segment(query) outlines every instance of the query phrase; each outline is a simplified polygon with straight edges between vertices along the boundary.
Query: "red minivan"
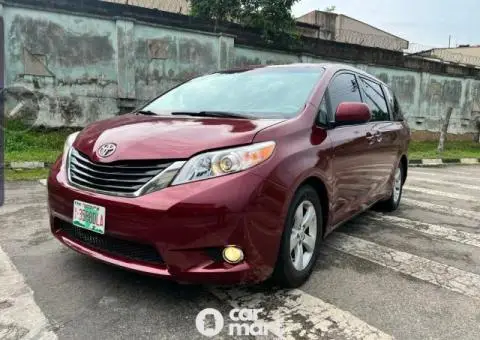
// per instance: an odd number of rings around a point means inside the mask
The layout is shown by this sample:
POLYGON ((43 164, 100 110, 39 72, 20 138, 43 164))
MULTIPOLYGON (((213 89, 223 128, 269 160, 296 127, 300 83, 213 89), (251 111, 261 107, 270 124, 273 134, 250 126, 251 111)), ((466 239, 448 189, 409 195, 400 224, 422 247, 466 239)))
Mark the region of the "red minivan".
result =
POLYGON ((282 287, 300 286, 311 275, 322 239, 339 225, 375 204, 389 211, 398 208, 408 168, 407 152, 410 133, 394 94, 386 84, 366 73, 348 66, 333 64, 293 64, 256 67, 218 72, 190 80, 163 94, 135 112, 94 123, 67 138, 62 156, 53 165, 48 181, 48 194, 51 229, 55 237, 74 250, 99 260, 135 271, 185 282, 227 284, 262 281, 272 276, 282 287))

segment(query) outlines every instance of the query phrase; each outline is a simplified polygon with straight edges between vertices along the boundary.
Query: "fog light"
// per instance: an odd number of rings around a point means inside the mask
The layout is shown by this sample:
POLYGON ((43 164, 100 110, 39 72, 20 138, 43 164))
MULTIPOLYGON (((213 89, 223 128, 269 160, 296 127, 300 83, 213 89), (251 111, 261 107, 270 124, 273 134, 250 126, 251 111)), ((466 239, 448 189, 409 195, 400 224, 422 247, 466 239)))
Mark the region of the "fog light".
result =
POLYGON ((223 251, 223 257, 225 261, 231 264, 236 264, 244 260, 244 255, 243 251, 239 248, 235 246, 227 246, 223 251))

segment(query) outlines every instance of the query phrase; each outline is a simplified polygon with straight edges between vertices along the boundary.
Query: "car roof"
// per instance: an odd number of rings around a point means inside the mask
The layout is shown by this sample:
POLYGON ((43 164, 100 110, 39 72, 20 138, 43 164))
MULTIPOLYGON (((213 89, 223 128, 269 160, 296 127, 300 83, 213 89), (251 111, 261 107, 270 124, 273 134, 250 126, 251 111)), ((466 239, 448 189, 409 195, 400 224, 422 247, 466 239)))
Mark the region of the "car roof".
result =
POLYGON ((259 68, 280 68, 291 69, 293 70, 297 68, 305 69, 308 68, 322 68, 326 70, 330 70, 334 72, 338 71, 343 70, 351 71, 369 78, 373 79, 378 82, 387 87, 389 86, 373 75, 366 72, 360 69, 346 64, 338 63, 293 63, 291 64, 286 64, 264 65, 250 65, 245 67, 235 68, 229 70, 221 71, 225 73, 243 71, 251 70, 259 68))

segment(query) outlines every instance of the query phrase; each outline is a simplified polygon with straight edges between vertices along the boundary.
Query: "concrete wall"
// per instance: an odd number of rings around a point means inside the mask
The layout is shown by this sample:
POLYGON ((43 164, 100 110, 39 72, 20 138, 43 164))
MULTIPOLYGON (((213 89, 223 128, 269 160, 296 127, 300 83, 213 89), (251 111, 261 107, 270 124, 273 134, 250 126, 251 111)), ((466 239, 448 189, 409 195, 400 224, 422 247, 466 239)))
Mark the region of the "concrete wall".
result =
POLYGON ((188 0, 101 0, 103 1, 124 4, 149 8, 176 13, 189 14, 190 6, 188 0))
MULTIPOLYGON (((233 36, 222 35, 148 23, 123 17, 119 18, 79 15, 74 13, 46 11, 32 8, 18 7, 11 4, 0 6, 0 14, 4 17, 5 29, 6 113, 21 115, 33 112, 35 124, 50 126, 79 126, 124 112, 191 77, 219 69, 256 64, 269 64, 328 61, 326 57, 320 58, 302 53, 290 53, 237 44, 233 36)), ((421 131, 438 131, 440 119, 450 105, 454 107, 450 132, 465 134, 474 132, 473 119, 480 111, 480 80, 465 77, 445 76, 399 68, 360 63, 355 65, 377 76, 393 87, 399 98, 412 128, 421 131)))
POLYGON ((52 126, 69 125, 82 125, 88 122, 106 117, 118 111, 116 100, 117 100, 118 81, 117 34, 115 21, 79 17, 67 14, 51 13, 15 7, 3 7, 5 47, 5 76, 7 108, 14 107, 26 98, 32 99, 33 105, 37 105, 39 114, 36 123, 52 126))
POLYGON ((338 41, 347 43, 373 47, 377 47, 397 51, 401 51, 408 48, 408 41, 393 35, 353 18, 340 14, 321 11, 312 11, 296 19, 297 21, 315 25, 317 29, 310 27, 300 28, 302 33, 307 36, 338 41))
POLYGON ((409 43, 404 39, 400 38, 367 24, 350 17, 343 15, 338 15, 336 19, 336 34, 335 39, 336 41, 362 45, 376 47, 401 51, 408 48, 409 43))
POLYGON ((450 62, 467 64, 471 65, 480 66, 480 47, 467 47, 463 48, 453 48, 437 49, 433 49, 419 54, 429 56, 450 62))
POLYGON ((307 28, 298 27, 302 35, 318 38, 330 40, 335 40, 336 24, 336 20, 337 14, 333 13, 326 12, 320 11, 312 11, 296 19, 299 22, 310 24, 315 26, 316 28, 311 27, 307 28))
MULTIPOLYGON (((449 132, 456 134, 469 134, 476 131, 472 121, 480 114, 480 80, 466 79, 454 77, 435 75, 423 72, 408 71, 399 69, 382 67, 357 63, 345 63, 359 68, 377 77, 392 87, 396 94, 411 128, 415 130, 435 132, 439 131, 440 123, 444 116, 449 105, 454 108, 450 122, 449 132)), ((328 62, 330 60, 306 56, 298 56, 286 53, 259 50, 246 47, 237 47, 235 64, 239 66, 264 64, 262 65, 301 62, 312 63, 328 62)))

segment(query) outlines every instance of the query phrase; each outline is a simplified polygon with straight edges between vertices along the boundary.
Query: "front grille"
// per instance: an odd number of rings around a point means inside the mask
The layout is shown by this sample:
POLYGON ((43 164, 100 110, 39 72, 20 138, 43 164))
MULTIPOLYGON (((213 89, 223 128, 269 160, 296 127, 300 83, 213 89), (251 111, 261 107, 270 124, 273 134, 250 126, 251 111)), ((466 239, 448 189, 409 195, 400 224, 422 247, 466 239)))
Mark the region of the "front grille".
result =
POLYGON ((65 221, 57 220, 57 228, 62 231, 72 240, 96 250, 102 251, 129 259, 138 260, 151 263, 162 264, 163 262, 161 257, 153 246, 138 243, 115 238, 110 236, 98 234, 75 226, 65 221))
POLYGON ((141 188, 154 177, 174 163, 171 161, 156 161, 142 160, 114 162, 107 164, 93 163, 87 156, 82 154, 76 150, 72 149, 70 154, 69 163, 69 178, 72 183, 93 190, 108 193, 124 195, 132 195, 141 188))

